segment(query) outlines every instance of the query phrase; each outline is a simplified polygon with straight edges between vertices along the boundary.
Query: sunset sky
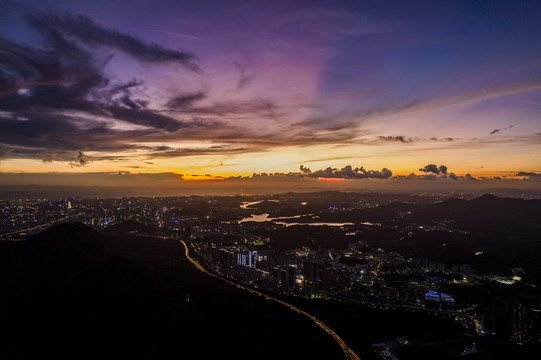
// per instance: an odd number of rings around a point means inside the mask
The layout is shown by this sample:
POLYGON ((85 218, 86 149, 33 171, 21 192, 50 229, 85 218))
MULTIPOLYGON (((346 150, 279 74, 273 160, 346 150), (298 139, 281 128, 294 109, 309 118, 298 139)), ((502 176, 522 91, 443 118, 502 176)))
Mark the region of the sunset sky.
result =
POLYGON ((327 183, 330 178, 365 184, 433 180, 447 184, 481 182, 541 189, 541 1, 178 1, 172 0, 0 1, 0 185, 25 184, 119 186, 127 182, 135 186, 174 186, 198 179, 219 186, 236 181, 269 181, 327 183))

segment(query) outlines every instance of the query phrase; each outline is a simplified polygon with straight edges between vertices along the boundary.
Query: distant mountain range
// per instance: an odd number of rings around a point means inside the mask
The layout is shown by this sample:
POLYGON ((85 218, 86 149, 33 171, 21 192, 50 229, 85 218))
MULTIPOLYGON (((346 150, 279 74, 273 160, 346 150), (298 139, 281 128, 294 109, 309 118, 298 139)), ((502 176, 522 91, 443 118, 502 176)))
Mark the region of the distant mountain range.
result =
POLYGON ((412 214, 408 215, 408 219, 431 221, 452 220, 462 226, 474 228, 480 225, 480 224, 497 228, 507 227, 528 226, 534 229, 541 229, 541 200, 526 200, 518 198, 502 198, 487 194, 471 200, 451 199, 438 203, 411 207, 412 214))
POLYGON ((450 199, 439 203, 418 205, 398 203, 389 205, 379 210, 385 212, 403 226, 410 223, 435 225, 435 229, 430 230, 418 228, 414 228, 409 236, 403 237, 398 241, 390 241, 384 245, 386 249, 397 251, 407 256, 425 258, 446 263, 448 265, 467 263, 482 272, 509 274, 511 268, 520 267, 537 282, 541 281, 541 264, 538 259, 541 254, 541 200, 526 200, 514 198, 499 198, 489 194, 470 200, 450 199), (446 224, 444 229, 438 228, 442 223, 446 224), (403 214, 399 219, 395 214, 403 214))
MULTIPOLYGON (((46 198, 51 200, 58 199, 65 199, 70 197, 89 198, 117 198, 129 196, 134 197, 146 197, 153 196, 164 197, 187 196, 198 193, 216 195, 231 195, 248 193, 253 194, 261 194, 261 196, 271 196, 275 198, 290 198, 294 196, 301 196, 307 193, 322 194, 326 193, 339 198, 343 196, 360 195, 365 197, 371 193, 376 194, 386 194, 390 197, 401 197, 425 195, 425 190, 406 190, 397 192, 390 188, 386 191, 382 190, 365 191, 359 188, 345 189, 341 191, 319 191, 315 188, 294 189, 298 192, 280 193, 285 190, 281 188, 272 188, 248 189, 240 187, 216 188, 217 189, 207 188, 202 189, 177 187, 173 188, 123 187, 99 186, 49 185, 30 184, 24 185, 0 185, 0 200, 23 198, 46 198)), ((467 191, 468 195, 488 193, 502 197, 510 196, 514 197, 524 195, 541 197, 541 191, 536 189, 497 188, 478 189, 467 191)), ((449 194, 465 192, 464 189, 445 189, 440 192, 449 194)))

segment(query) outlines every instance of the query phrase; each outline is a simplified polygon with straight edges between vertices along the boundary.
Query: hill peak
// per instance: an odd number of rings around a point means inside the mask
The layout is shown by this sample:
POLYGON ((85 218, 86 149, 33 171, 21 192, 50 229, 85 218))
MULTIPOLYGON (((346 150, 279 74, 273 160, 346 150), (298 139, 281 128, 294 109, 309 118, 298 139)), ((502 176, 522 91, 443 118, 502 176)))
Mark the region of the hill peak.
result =
POLYGON ((490 201, 497 199, 503 199, 501 198, 491 194, 486 193, 473 200, 492 200, 490 201))
POLYGON ((86 225, 80 222, 70 222, 68 223, 63 223, 51 226, 51 227, 44 230, 40 233, 30 238, 31 239, 35 237, 43 237, 43 236, 47 237, 50 235, 75 235, 73 234, 82 235, 90 235, 97 234, 97 231, 86 225))

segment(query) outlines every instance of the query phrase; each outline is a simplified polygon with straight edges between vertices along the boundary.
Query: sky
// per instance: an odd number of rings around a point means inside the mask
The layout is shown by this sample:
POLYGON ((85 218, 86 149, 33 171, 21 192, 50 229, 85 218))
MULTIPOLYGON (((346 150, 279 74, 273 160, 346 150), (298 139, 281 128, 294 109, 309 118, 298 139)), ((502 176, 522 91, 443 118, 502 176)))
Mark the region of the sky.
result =
POLYGON ((272 185, 281 188, 320 187, 392 188, 430 182, 432 187, 471 186, 541 188, 541 1, 200 1, 136 0, 0 1, 0 186, 25 184, 166 187, 227 187, 242 181, 256 188, 272 185))

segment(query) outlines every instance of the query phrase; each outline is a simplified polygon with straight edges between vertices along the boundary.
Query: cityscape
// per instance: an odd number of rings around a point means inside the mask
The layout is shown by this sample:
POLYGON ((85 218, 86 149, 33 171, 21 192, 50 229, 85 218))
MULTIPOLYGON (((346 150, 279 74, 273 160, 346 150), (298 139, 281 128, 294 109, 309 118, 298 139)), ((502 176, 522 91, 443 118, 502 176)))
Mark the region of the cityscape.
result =
MULTIPOLYGON (((485 249, 478 235, 484 230, 480 224, 487 214, 472 215, 474 226, 462 220, 460 214, 481 208, 487 213, 491 207, 500 207, 502 212, 513 207, 522 220, 514 226, 529 229, 532 235, 520 235, 514 241, 519 242, 539 232, 538 216, 541 203, 540 198, 502 198, 487 194, 480 196, 474 192, 451 195, 442 193, 407 194, 317 192, 268 195, 204 196, 138 198, 87 199, 71 198, 58 200, 20 199, 1 202, 1 241, 18 243, 56 224, 79 222, 95 230, 114 235, 178 239, 186 248, 186 255, 202 272, 261 296, 270 297, 301 311, 289 301, 296 298, 316 302, 348 303, 366 309, 405 311, 430 315, 460 327, 464 331, 451 338, 425 339, 399 332, 388 338, 380 335, 378 343, 364 344, 364 352, 369 347, 383 359, 413 358, 404 349, 422 344, 451 358, 499 358, 486 345, 494 343, 537 350, 541 342, 541 297, 538 290, 541 275, 536 256, 532 259, 521 253, 508 263, 504 263, 497 252, 485 249), (437 249, 449 246, 448 253, 453 253, 461 238, 476 244, 466 248, 470 256, 457 255, 443 258, 437 249), (444 219, 433 207, 453 207, 444 219), (401 244, 423 242, 424 251, 401 244), (531 220, 521 214, 536 209, 531 220), (430 217, 422 216, 428 209, 430 217)), ((490 216, 497 217, 498 209, 490 216)))

